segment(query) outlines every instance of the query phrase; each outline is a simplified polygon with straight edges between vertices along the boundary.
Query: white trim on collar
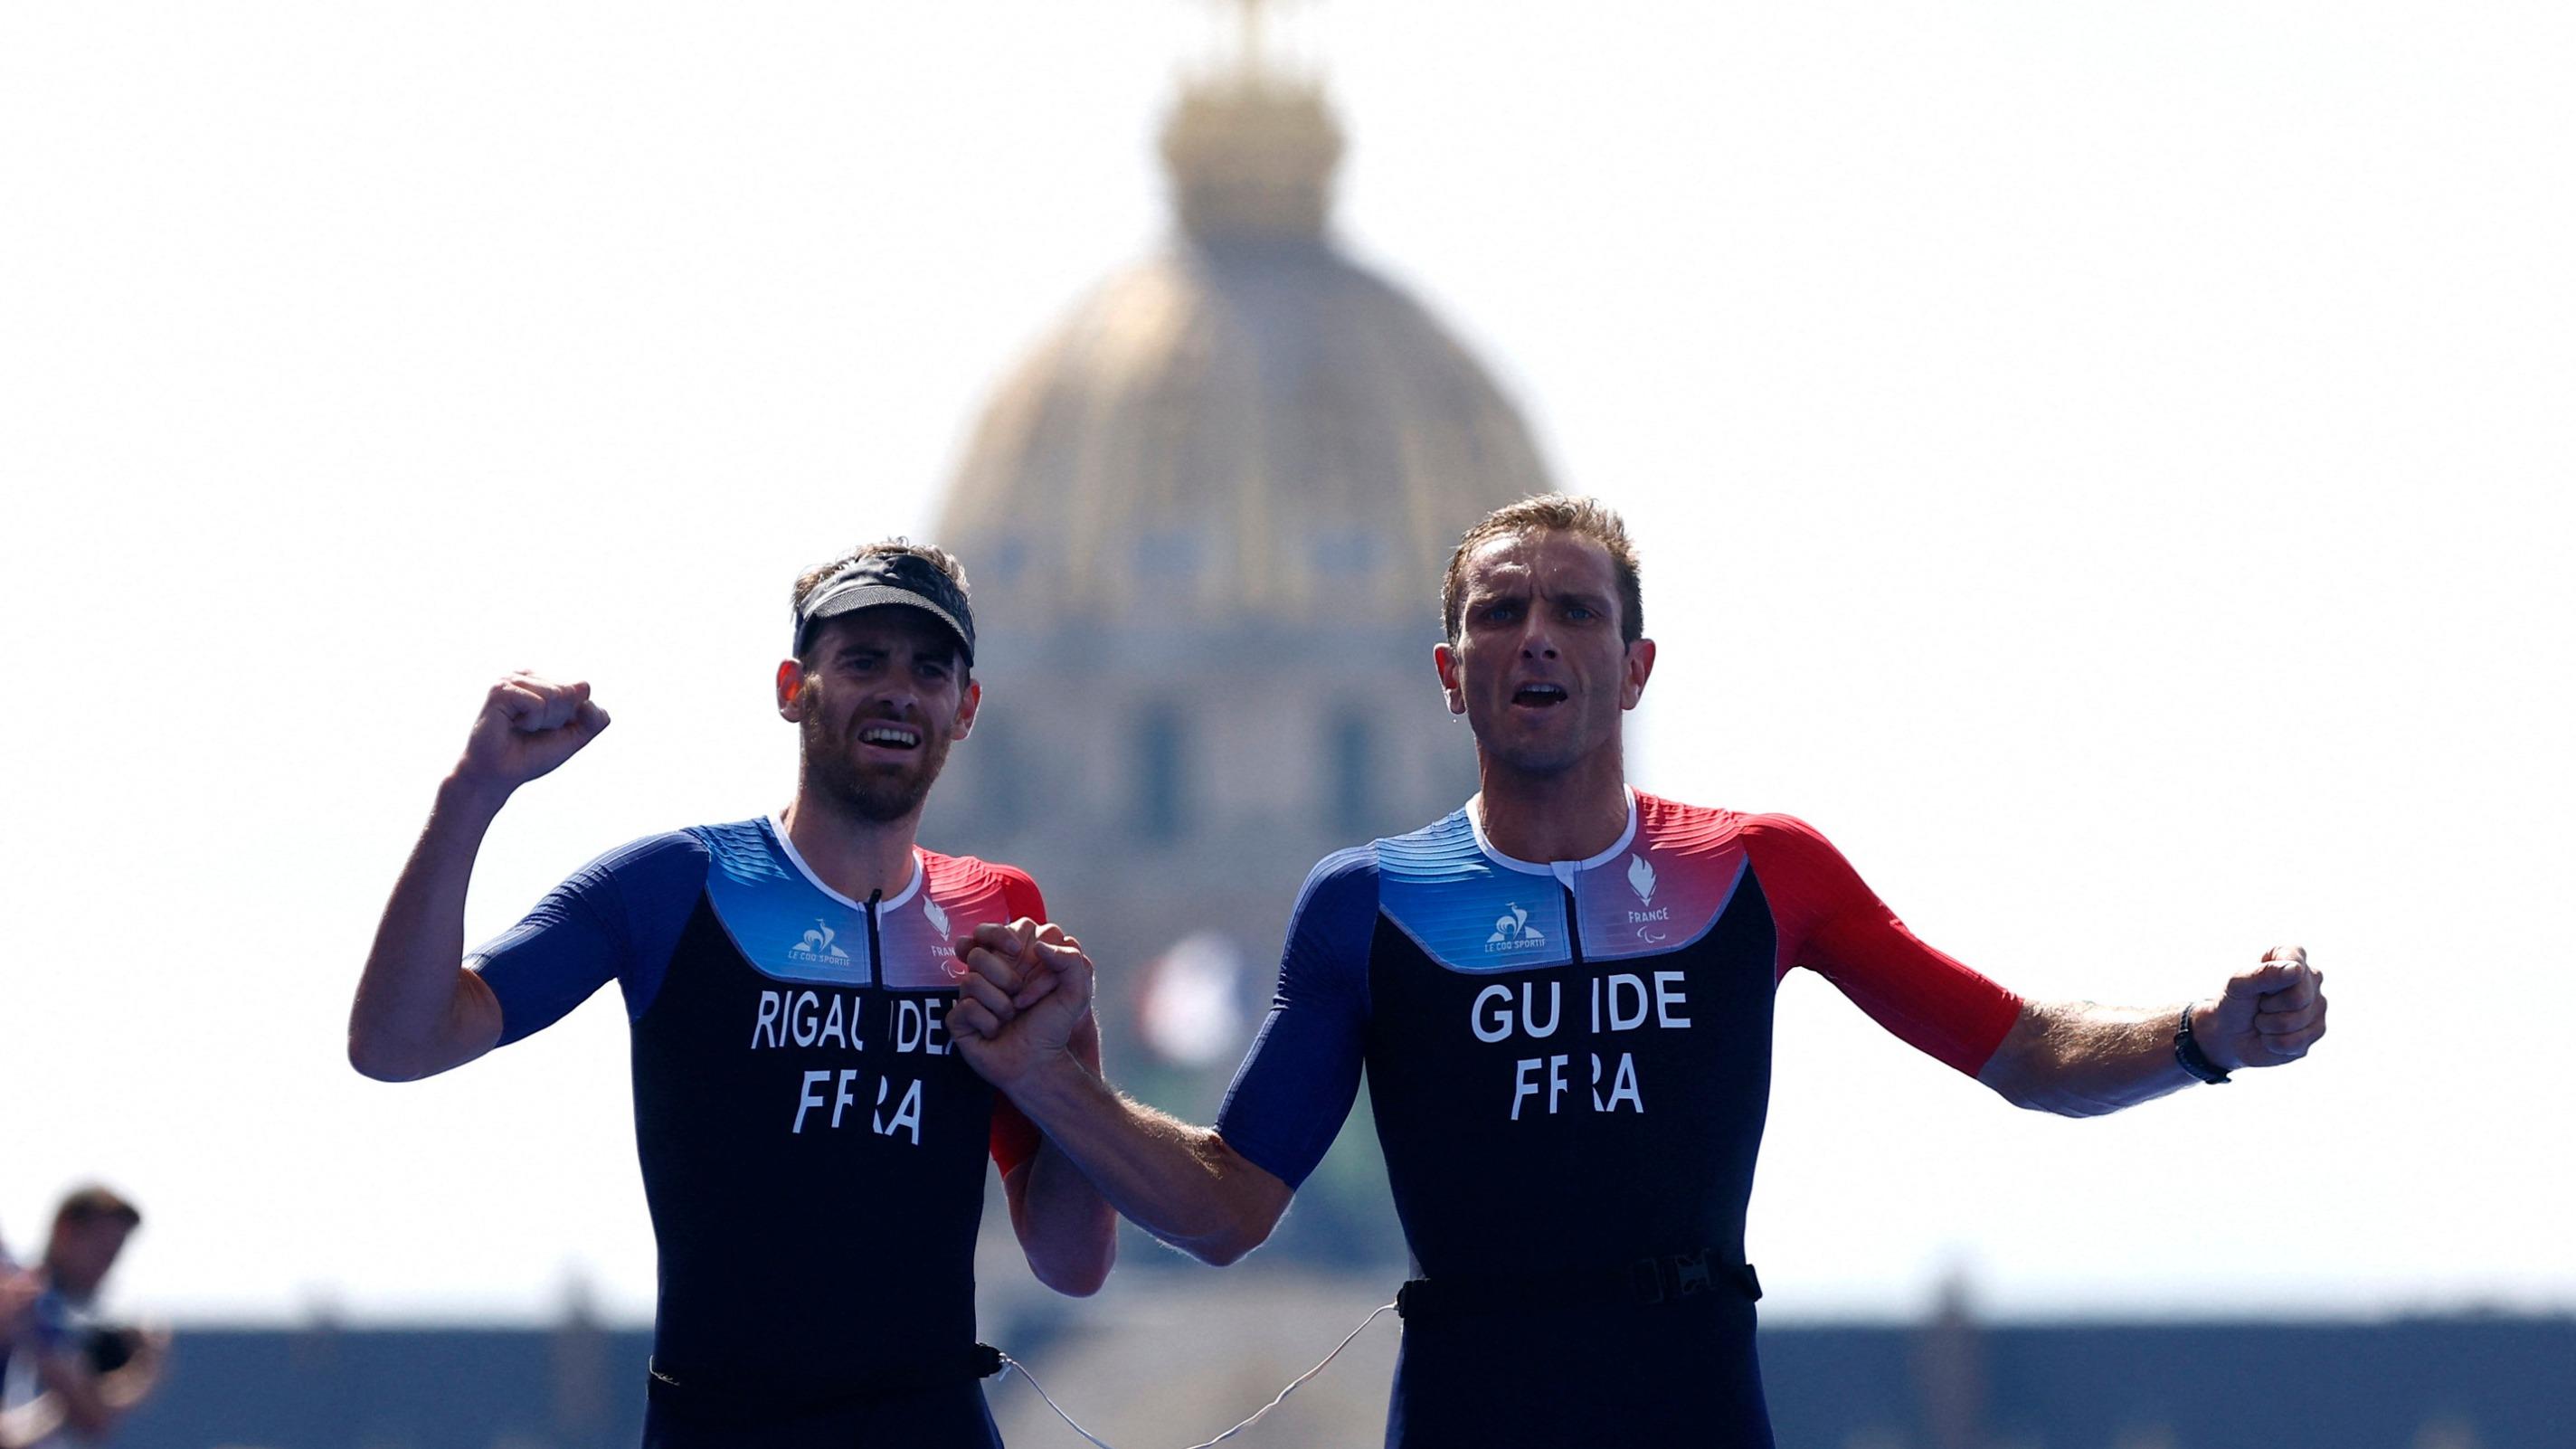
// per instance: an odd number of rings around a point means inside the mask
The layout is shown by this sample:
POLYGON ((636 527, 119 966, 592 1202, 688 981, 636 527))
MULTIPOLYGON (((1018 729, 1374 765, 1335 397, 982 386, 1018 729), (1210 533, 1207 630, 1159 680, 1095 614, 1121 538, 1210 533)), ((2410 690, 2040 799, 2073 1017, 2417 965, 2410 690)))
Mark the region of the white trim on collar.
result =
POLYGON ((1537 863, 1518 859, 1502 852, 1491 843, 1484 830, 1481 818, 1481 794, 1471 798, 1464 808, 1475 841, 1481 852, 1493 863, 1520 873, 1534 875, 1553 875, 1570 887, 1576 875, 1610 862, 1630 847, 1636 834, 1639 818, 1634 789, 1622 784, 1628 813, 1625 827, 1615 842, 1602 852, 1582 861, 1537 863))
MULTIPOLYGON (((853 909, 866 910, 866 903, 849 897, 822 880, 797 850, 780 815, 773 811, 762 819, 781 851, 811 885, 831 899, 853 909)), ((910 880, 902 891, 879 902, 878 908, 881 912, 899 907, 908 902, 923 886, 926 879, 926 863, 917 844, 912 850, 913 868, 910 880)))

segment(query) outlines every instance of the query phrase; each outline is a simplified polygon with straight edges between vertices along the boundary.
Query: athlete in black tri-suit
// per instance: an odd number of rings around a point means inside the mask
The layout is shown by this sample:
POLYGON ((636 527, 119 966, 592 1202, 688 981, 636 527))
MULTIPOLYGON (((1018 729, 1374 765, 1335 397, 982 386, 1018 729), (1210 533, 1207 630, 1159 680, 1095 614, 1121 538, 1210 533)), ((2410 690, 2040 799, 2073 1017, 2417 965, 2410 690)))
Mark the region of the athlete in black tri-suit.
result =
POLYGON ((1229 1263, 1262 1242, 1344 1121, 1363 1071, 1416 1275, 1399 1299, 1405 1327, 1386 1440, 1396 1446, 1768 1446, 1743 1227, 1769 1091, 1774 986, 1793 967, 1817 969, 1901 1039, 2021 1104, 2080 1116, 2110 1111, 2242 1068, 2296 1060, 2324 1031, 2325 1002, 2299 948, 2280 948, 2208 1000, 2148 1012, 2025 1001, 1913 937, 1824 838, 1796 819, 1686 806, 1629 789, 1622 766, 1621 719, 1641 699, 1656 653, 1643 635, 1635 553, 1617 516, 1592 500, 1547 496, 1505 508, 1468 531, 1451 560, 1436 664, 1450 707, 1473 727, 1483 790, 1461 810, 1422 830, 1340 853, 1316 867, 1296 908, 1272 1010, 1211 1132, 1123 1100, 1065 1044, 1088 1008, 1094 974, 1079 950, 987 929, 967 959, 1013 999, 961 999, 951 1019, 961 1050, 1144 1228, 1207 1261, 1229 1263))
MULTIPOLYGON (((1111 1267, 1114 1218, 1085 1179, 955 1055, 944 1021, 959 993, 1009 1009, 1004 991, 959 966, 956 947, 981 925, 1020 946, 1046 912, 1032 881, 1014 868, 922 851, 913 839, 928 790, 981 704, 965 578, 945 551, 898 541, 865 547, 797 581, 792 655, 776 669, 777 710, 799 729, 800 767, 795 798, 775 816, 670 832, 620 847, 574 875, 507 933, 468 955, 462 941, 465 890, 482 836, 512 790, 561 764, 609 724, 587 687, 516 675, 494 686, 387 908, 352 1007, 349 1058, 367 1076, 402 1082, 444 1071, 547 1026, 613 979, 629 1015, 636 1138, 661 1266, 646 1445, 738 1449, 987 1449, 1000 1443, 976 1380, 993 1365, 975 1344, 972 1268, 988 1153, 1000 1167, 1015 1231, 1037 1277, 1068 1294, 1092 1293, 1111 1267)), ((1096 1068, 1098 1035, 1086 1016, 1070 1023, 1070 1050, 1096 1068)))

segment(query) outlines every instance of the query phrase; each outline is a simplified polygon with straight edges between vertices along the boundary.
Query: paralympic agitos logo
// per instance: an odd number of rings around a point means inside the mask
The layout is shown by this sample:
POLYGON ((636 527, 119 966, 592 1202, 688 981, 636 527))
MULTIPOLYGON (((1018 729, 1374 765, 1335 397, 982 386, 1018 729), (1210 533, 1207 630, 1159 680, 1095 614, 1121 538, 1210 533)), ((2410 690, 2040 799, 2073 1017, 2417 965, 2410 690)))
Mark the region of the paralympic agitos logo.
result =
POLYGON ((1638 926, 1640 939, 1651 944, 1661 942, 1665 935, 1655 928, 1655 923, 1669 922, 1671 905, 1650 909, 1641 909, 1651 905, 1657 884, 1657 875, 1651 864, 1639 853, 1631 856, 1626 880, 1642 907, 1625 912, 1628 923, 1638 926))

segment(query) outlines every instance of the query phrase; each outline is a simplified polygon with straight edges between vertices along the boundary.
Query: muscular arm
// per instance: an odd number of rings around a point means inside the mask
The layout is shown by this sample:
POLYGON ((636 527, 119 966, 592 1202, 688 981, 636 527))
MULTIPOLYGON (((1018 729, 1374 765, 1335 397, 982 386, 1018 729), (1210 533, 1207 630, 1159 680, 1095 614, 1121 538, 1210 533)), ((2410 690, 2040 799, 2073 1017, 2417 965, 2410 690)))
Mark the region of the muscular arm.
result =
POLYGON ((430 820, 392 891, 356 992, 349 1023, 348 1056, 354 1069, 382 1082, 415 1080, 449 1070, 484 1054, 497 1043, 503 1027, 501 1005, 479 976, 463 966, 465 899, 479 846, 505 798, 452 775, 441 786, 430 820))
POLYGON ((1977 1078, 2016 1106, 2076 1117, 2102 1115, 2198 1084, 2177 1062, 2171 1046, 2180 1006, 2155 1011, 2114 1007, 2086 1001, 2025 1002, 2020 1015, 1977 1078))
MULTIPOLYGON (((2185 1006, 2138 1010, 2083 1001, 2026 1001, 1912 935, 1822 836, 1790 816, 1761 816, 1749 821, 1746 844, 1781 927, 1781 970, 1803 965, 1824 974, 1883 1026, 1939 1060, 1972 1075, 2016 1105, 2072 1116, 2099 1116, 2197 1084, 2174 1057, 2174 1032, 2185 1006)), ((2276 1065, 2298 1059, 2324 1032, 2326 1003, 2302 949, 2287 945, 2227 983, 2221 996, 2191 1005, 2194 1040, 2221 1070, 2276 1065)))
MULTIPOLYGON (((1072 1296, 1089 1296, 1102 1286, 1116 1259, 1115 1211, 1076 1164, 1050 1139, 1042 1137, 1033 1156, 1004 1175, 1005 1195, 1015 1235, 1035 1276, 1049 1287, 1072 1296)), ((1074 1033, 1069 1046, 1075 1058, 1096 1073, 1101 1059, 1096 1020, 1087 1016, 1074 1033)))
POLYGON ((1328 1149, 1358 1090, 1367 942, 1377 914, 1374 857, 1364 849, 1330 857, 1309 877, 1293 915, 1276 1002, 1220 1113, 1225 1130, 1198 1127, 1126 1098, 1104 1080, 1095 1062, 1065 1048, 1071 1023, 1088 1015, 1095 980, 1092 964, 1067 937, 1029 939, 995 927, 979 931, 950 1029, 972 1066, 1003 1090, 1118 1211, 1158 1238, 1210 1264, 1229 1265, 1268 1240, 1302 1179, 1328 1149))
POLYGON ((463 966, 463 912, 473 864, 492 821, 516 787, 555 768, 607 727, 610 718, 590 699, 587 683, 555 684, 518 673, 491 687, 460 760, 442 786, 427 828, 397 881, 354 995, 348 1035, 348 1060, 362 1074, 384 1081, 406 1081, 441 1073, 483 1054, 498 1041, 504 1024, 498 1001, 482 980, 463 966))
POLYGON ((1077 1044, 1088 1021, 1095 980, 1092 964, 1068 938, 1032 941, 1011 927, 979 927, 949 1028, 962 1054, 1044 1134, 1045 1143, 1026 1170, 1034 1178, 1051 1155, 1083 1181, 1084 1189, 1162 1240, 1210 1264, 1231 1264, 1265 1240, 1285 1209, 1292 1190, 1275 1177, 1241 1158, 1212 1131, 1192 1126, 1124 1097, 1107 1084, 1097 1067, 1096 1033, 1088 1054, 1077 1044))
POLYGON ((2294 946, 2275 949, 2259 967, 2236 976, 2217 999, 2151 1010, 2103 1006, 2092 1002, 2026 1002, 2020 1016, 1978 1075, 1978 1079, 2018 1106, 2078 1117, 2107 1114, 2199 1083, 2175 1059, 2174 1036, 2183 1011, 2191 1011, 2193 1037, 2212 1064, 2224 1070, 2273 1066, 2299 1059, 2324 1034, 2326 1010, 2321 975, 2307 964, 2303 950, 2294 946))
POLYGON ((1237 1153, 1213 1130, 1191 1125, 1115 1092, 1099 1073, 1067 1054, 1035 1069, 1012 1089, 1013 1098, 1108 1203, 1150 1234, 1206 1263, 1223 1266, 1239 1260, 1267 1239, 1288 1206, 1293 1189, 1237 1153))

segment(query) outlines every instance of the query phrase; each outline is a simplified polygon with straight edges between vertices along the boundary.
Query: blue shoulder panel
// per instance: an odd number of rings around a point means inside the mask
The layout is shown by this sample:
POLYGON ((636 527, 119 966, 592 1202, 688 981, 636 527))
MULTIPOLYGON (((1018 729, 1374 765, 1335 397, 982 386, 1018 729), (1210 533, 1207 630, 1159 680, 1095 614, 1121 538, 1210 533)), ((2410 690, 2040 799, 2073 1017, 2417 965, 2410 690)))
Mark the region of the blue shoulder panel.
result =
POLYGON ((1377 842, 1382 911, 1436 962, 1456 972, 1488 973, 1567 964, 1573 959, 1563 888, 1553 875, 1522 872, 1499 866, 1482 851, 1464 809, 1422 830, 1377 842))
POLYGON ((817 886, 788 858, 765 819, 700 828, 693 832, 706 842, 714 864, 707 877, 707 892, 715 914, 744 959, 765 975, 780 979, 845 987, 875 985, 876 975, 869 953, 866 908, 817 886))

